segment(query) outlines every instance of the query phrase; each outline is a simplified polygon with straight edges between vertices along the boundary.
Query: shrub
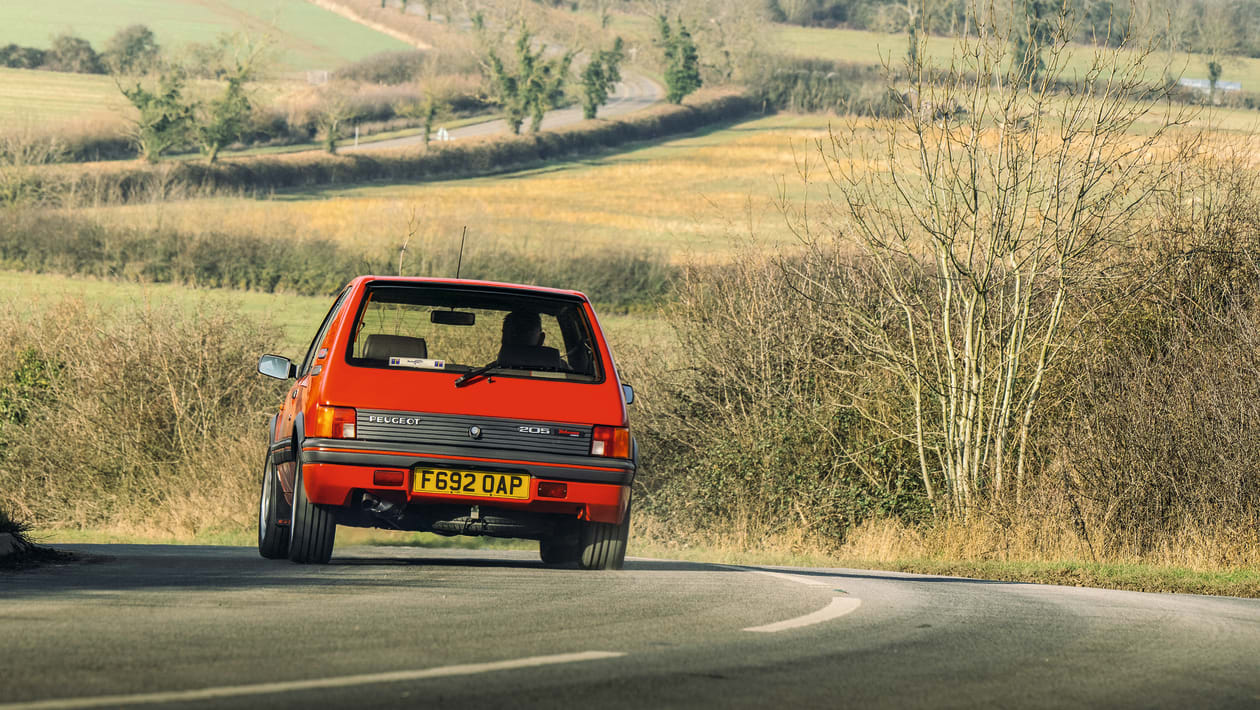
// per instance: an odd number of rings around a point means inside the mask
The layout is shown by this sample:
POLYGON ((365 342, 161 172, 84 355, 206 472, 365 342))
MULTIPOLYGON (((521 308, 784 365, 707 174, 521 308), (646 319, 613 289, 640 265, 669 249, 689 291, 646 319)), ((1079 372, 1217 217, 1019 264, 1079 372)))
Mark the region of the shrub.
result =
POLYGON ((100 57, 91 46, 87 40, 67 34, 62 34, 54 38, 51 47, 45 54, 45 67, 54 71, 95 74, 105 73, 105 69, 100 57))
POLYGON ((408 83, 417 79, 425 69, 431 66, 436 57, 433 53, 420 51, 397 51, 377 54, 339 68, 334 74, 337 79, 388 85, 396 85, 408 83))
POLYGON ((199 287, 224 288, 317 295, 331 294, 353 277, 362 273, 388 271, 389 260, 372 260, 325 241, 299 241, 218 234, 191 237, 167 230, 141 231, 111 231, 78 219, 29 212, 0 212, 0 263, 6 268, 151 282, 176 283, 199 287))
POLYGON ((812 59, 795 59, 783 57, 765 57, 753 64, 748 76, 748 82, 760 100, 766 107, 794 112, 829 112, 876 116, 888 116, 903 110, 904 105, 897 96, 889 94, 884 69, 878 65, 867 65, 812 59))
POLYGON ((1087 305, 1099 310, 1096 328, 1088 336, 1059 397, 1070 404, 1046 433, 1050 470, 1060 473, 1042 478, 1042 485, 1058 488, 1078 506, 1081 532, 1098 556, 1148 556, 1183 547, 1198 550, 1209 564, 1257 563, 1260 484, 1251 462, 1260 441, 1260 380, 1251 375, 1260 369, 1260 176, 1249 164, 1248 152, 1214 146, 1215 154, 1187 164, 1154 205, 1149 241, 1135 246, 1128 277, 1087 305))
POLYGON ((146 25, 134 24, 118 30, 107 42, 101 57, 104 63, 112 72, 125 74, 144 73, 153 69, 159 58, 160 49, 154 34, 146 25))
POLYGON ((181 532, 247 525, 252 515, 253 490, 263 451, 266 414, 277 399, 279 386, 253 373, 257 354, 273 349, 272 329, 231 312, 203 306, 187 311, 168 306, 139 305, 108 313, 69 300, 45 313, 22 319, 11 309, 0 320, 0 376, 6 381, 36 381, 38 386, 18 393, 10 386, 3 396, 20 401, 25 418, 4 423, 4 446, 0 451, 0 507, 43 525, 91 526, 128 524, 181 532))
MULTIPOLYGON (((660 352, 636 352, 625 358, 627 376, 641 391, 633 413, 644 458, 642 509, 669 523, 681 534, 733 525, 758 528, 751 536, 796 530, 810 536, 842 540, 849 528, 873 517, 896 515, 916 522, 930 515, 913 454, 903 442, 889 440, 856 415, 856 406, 885 406, 892 416, 909 417, 899 397, 886 397, 877 405, 868 398, 889 395, 892 383, 861 375, 857 353, 835 341, 823 322, 827 309, 798 296, 787 270, 804 264, 783 264, 757 252, 748 252, 727 268, 690 268, 682 280, 669 318, 677 337, 677 361, 664 360, 660 352)), ((854 281, 853 288, 870 290, 870 285, 854 281)))
MULTIPOLYGON (((397 273, 397 255, 366 255, 323 240, 294 241, 277 237, 255 237, 225 234, 185 235, 167 230, 110 230, 83 220, 43 213, 12 210, 0 213, 0 267, 143 282, 177 283, 197 287, 222 288, 328 296, 357 275, 397 273)), ((676 277, 675 269, 655 254, 630 248, 543 258, 523 250, 505 250, 494 246, 469 250, 464 256, 461 273, 464 277, 584 290, 603 307, 621 310, 654 305, 666 299, 676 277)), ((456 256, 405 264, 406 275, 437 276, 454 274, 456 256)))
POLYGON ((803 531, 816 540, 838 544, 856 526, 891 519, 922 542, 921 552, 969 558, 1137 560, 1212 568, 1260 564, 1260 479, 1254 475, 1254 453, 1260 442, 1260 239, 1260 175, 1250 164, 1250 152, 1214 145, 1147 204, 1139 241, 1127 238, 1101 278, 1072 298, 1070 317, 1082 325, 1054 343, 1062 359, 1046 379, 1046 408, 1030 430, 1028 481, 1019 494, 977 505, 968 515, 933 515, 927 504, 914 452, 903 439, 887 436, 914 419, 905 384, 882 374, 855 345, 838 336, 836 305, 809 284, 832 282, 831 294, 844 293, 847 317, 874 325, 897 322, 896 303, 879 285, 874 262, 839 250, 789 260, 753 251, 726 268, 688 270, 670 315, 678 341, 675 350, 631 352, 624 373, 641 393, 632 413, 644 456, 639 488, 641 508, 672 525, 672 534, 697 533, 728 539, 736 529, 750 546, 767 535, 803 531))
POLYGON ((42 66, 45 62, 46 51, 37 48, 21 46, 11 43, 0 48, 0 66, 22 69, 34 69, 42 66))

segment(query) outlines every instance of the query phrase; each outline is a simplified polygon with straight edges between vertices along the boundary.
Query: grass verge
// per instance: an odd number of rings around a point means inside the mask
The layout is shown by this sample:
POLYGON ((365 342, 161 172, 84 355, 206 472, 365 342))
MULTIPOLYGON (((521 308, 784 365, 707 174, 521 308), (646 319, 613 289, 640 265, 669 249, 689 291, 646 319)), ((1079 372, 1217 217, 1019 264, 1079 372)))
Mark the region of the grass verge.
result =
POLYGON ((1260 569, 1246 568, 1225 571, 1192 569, 1181 567, 1149 564, 1097 563, 1068 560, 1060 561, 963 561, 928 559, 875 560, 838 556, 819 551, 795 551, 788 549, 745 550, 713 546, 664 544, 659 542, 634 540, 630 549, 631 555, 723 564, 843 568, 890 571, 988 580, 1150 592, 1260 598, 1260 569))
MULTIPOLYGON (((789 546, 752 550, 716 545, 665 543, 652 539, 633 539, 629 556, 728 564, 842 568, 890 571, 1013 582, 1101 588, 1132 591, 1260 598, 1260 569, 1196 570, 1182 567, 1147 564, 1105 564, 1077 561, 958 561, 927 559, 873 560, 838 556, 821 551, 793 549, 789 546)), ((43 544, 188 544, 251 547, 256 543, 254 530, 222 530, 191 535, 104 529, 76 529, 58 528, 32 530, 31 539, 43 544)), ((424 533, 348 528, 338 529, 337 547, 369 545, 454 549, 536 550, 534 541, 455 536, 447 537, 424 533)))

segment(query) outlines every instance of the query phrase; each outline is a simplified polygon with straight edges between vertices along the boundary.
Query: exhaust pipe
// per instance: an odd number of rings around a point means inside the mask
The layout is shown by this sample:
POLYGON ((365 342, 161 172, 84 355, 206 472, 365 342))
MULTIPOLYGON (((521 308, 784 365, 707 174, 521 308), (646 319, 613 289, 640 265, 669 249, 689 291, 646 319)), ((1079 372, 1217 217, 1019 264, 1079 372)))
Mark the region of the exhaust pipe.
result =
POLYGON ((400 522, 405 513, 406 503, 398 503, 380 498, 373 494, 364 492, 361 501, 361 509, 397 527, 397 523, 400 522))

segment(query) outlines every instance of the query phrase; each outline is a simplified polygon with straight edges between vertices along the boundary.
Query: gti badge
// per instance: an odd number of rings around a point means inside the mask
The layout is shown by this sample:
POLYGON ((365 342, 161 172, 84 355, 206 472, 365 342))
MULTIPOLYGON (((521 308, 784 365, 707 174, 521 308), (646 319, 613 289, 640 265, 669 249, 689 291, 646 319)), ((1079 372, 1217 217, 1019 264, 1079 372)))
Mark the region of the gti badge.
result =
POLYGON ((471 426, 468 431, 469 437, 475 440, 480 439, 482 435, 482 429, 478 426, 471 426))

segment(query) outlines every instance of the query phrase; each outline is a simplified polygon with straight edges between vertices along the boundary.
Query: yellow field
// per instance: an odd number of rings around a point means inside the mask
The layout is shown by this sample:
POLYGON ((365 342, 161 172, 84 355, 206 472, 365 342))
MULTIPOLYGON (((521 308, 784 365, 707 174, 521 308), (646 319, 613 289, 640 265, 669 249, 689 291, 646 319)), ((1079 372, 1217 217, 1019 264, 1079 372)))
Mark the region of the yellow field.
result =
MULTIPOLYGON (((764 244, 788 246, 796 242, 776 204, 782 188, 790 201, 798 203, 805 194, 800 169, 803 160, 811 162, 811 202, 823 198, 828 176, 820 173, 816 142, 827 138, 829 124, 846 119, 823 116, 775 115, 621 154, 557 165, 534 171, 473 179, 288 193, 266 200, 227 198, 95 208, 84 211, 105 225, 146 228, 157 225, 196 235, 209 232, 270 236, 282 239, 323 238, 351 246, 374 256, 397 251, 408 234, 411 217, 416 217, 408 254, 417 259, 454 250, 465 225, 472 248, 524 250, 543 256, 614 247, 646 248, 676 263, 691 259, 720 262, 753 235, 764 244)), ((1251 132, 1260 116, 1252 110, 1216 110, 1200 114, 1196 122, 1220 130, 1251 132)), ((1160 113, 1133 127, 1138 134, 1152 130, 1160 113)))
POLYGON ((281 195, 272 200, 220 199, 93 209, 87 211, 104 224, 146 227, 158 224, 188 233, 225 232, 292 238, 321 237, 352 245, 372 253, 398 249, 407 233, 410 215, 415 211, 418 230, 411 244, 412 253, 455 248, 464 225, 468 227, 470 242, 525 248, 546 254, 609 247, 643 247, 678 261, 690 256, 726 255, 751 231, 772 244, 794 241, 774 203, 781 182, 794 197, 801 193, 795 158, 810 152, 809 141, 826 136, 827 116, 776 116, 752 121, 706 135, 680 139, 618 155, 503 176, 412 185, 393 185, 281 195))

